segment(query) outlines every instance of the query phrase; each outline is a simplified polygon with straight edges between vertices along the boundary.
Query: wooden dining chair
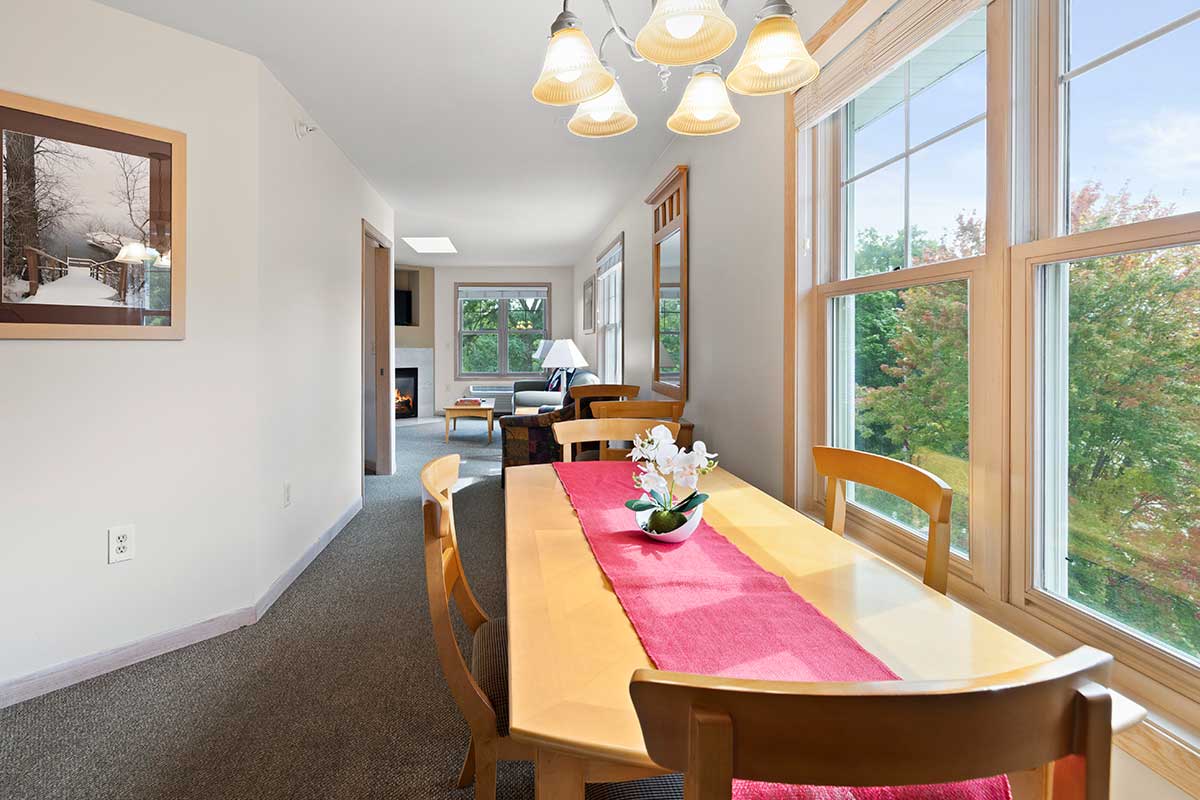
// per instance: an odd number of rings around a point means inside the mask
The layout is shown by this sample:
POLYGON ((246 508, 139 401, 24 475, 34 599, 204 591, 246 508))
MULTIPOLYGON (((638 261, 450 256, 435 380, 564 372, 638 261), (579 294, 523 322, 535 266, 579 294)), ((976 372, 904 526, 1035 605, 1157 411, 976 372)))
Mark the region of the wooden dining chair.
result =
POLYGON ((929 515, 927 550, 923 580, 925 584, 944 594, 947 590, 950 546, 950 520, 953 492, 946 482, 924 469, 898 460, 855 450, 816 445, 812 451, 817 472, 826 477, 825 526, 839 535, 844 534, 846 506, 846 481, 868 485, 904 499, 929 515))
POLYGON ((630 441, 636 436, 643 436, 656 425, 664 425, 670 430, 673 436, 678 436, 680 426, 677 422, 637 419, 587 419, 558 422, 553 425, 553 432, 556 440, 562 447, 564 462, 572 462, 571 445, 580 443, 599 442, 601 447, 601 460, 622 460, 624 455, 616 455, 617 451, 608 449, 608 441, 630 441))
MULTIPOLYGON (((679 423, 683 413, 684 404, 672 401, 646 401, 630 400, 628 401, 604 401, 592 403, 590 409, 593 416, 600 419, 618 418, 635 419, 649 419, 666 420, 679 423)), ((612 447, 605 442, 601 444, 601 453, 607 453, 607 457, 602 455, 602 461, 627 457, 630 451, 627 447, 612 447)))
MULTIPOLYGON (((683 773, 683 791, 674 795, 685 800, 730 800, 733 779, 816 786, 900 786, 949 783, 1040 769, 1054 800, 1108 800, 1110 778, 1112 697, 1107 688, 1113 657, 1086 646, 1053 661, 982 679, 922 682, 802 683, 751 681, 638 669, 629 686, 649 755, 660 766, 683 773)), ((611 787, 625 798, 664 797, 661 778, 611 787), (635 793, 638 783, 648 787, 642 794, 635 793)))
POLYGON ((471 731, 471 741, 458 782, 460 788, 475 782, 475 797, 494 800, 496 794, 496 769, 498 760, 534 760, 534 749, 509 738, 507 654, 507 627, 505 618, 491 619, 483 610, 468 584, 460 558, 454 521, 452 492, 459 475, 460 456, 455 454, 431 461, 421 470, 420 477, 423 489, 424 539, 425 570, 434 637, 441 666, 452 694, 471 731), (453 628, 449 604, 452 596, 473 637, 469 666, 460 648, 453 628))
POLYGON ((585 409, 590 409, 594 404, 594 398, 601 398, 605 401, 614 401, 625 400, 637 397, 640 391, 640 387, 636 385, 614 384, 589 384, 573 387, 570 391, 570 396, 575 405, 575 419, 583 419, 585 409))

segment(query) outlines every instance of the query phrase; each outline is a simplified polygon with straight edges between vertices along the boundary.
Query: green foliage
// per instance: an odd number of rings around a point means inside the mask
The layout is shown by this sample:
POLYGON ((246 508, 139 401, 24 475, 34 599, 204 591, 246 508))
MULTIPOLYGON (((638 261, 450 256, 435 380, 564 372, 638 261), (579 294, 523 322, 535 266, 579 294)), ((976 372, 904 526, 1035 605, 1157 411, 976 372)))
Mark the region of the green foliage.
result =
POLYGON ((492 333, 463 333, 462 338, 462 370, 469 374, 499 374, 501 370, 500 357, 500 326, 505 325, 506 372, 510 374, 534 374, 540 369, 540 362, 532 357, 539 344, 545 337, 545 299, 508 299, 502 308, 501 301, 494 299, 469 299, 461 301, 460 315, 463 331, 496 331, 492 333))

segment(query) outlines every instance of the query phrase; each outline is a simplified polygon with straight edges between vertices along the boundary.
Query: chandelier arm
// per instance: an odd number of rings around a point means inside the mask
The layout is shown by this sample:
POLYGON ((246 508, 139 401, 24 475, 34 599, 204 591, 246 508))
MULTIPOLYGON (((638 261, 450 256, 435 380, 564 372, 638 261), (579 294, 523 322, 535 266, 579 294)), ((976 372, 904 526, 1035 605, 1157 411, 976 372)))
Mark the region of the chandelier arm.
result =
POLYGON ((601 51, 610 34, 616 34, 619 39, 624 43, 631 59, 636 62, 645 62, 644 58, 638 54, 635 48, 633 38, 620 26, 610 0, 602 0, 608 14, 612 26, 606 34, 601 44, 601 51))

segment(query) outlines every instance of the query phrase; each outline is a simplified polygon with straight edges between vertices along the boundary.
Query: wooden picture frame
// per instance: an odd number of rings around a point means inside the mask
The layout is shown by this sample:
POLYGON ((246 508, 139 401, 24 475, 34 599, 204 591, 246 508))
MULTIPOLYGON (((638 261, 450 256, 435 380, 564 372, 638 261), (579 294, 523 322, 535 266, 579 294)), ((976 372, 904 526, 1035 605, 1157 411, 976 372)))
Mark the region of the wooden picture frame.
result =
POLYGON ((595 275, 588 277, 584 282, 582 290, 583 304, 583 332, 586 334, 594 334, 596 327, 595 290, 595 275))
POLYGON ((5 159, 6 200, 0 218, 0 339, 123 340, 182 340, 185 335, 186 301, 186 135, 180 132, 0 90, 0 151, 5 159))
MULTIPOLYGON (((687 394, 689 328, 688 276, 688 166, 678 164, 644 201, 653 208, 652 271, 653 356, 652 391, 680 402, 686 402, 687 394), (678 324, 669 331, 660 330, 663 317, 662 304, 663 297, 664 287, 678 296, 678 324), (678 280, 663 281, 663 260, 664 244, 672 254, 670 261, 674 262, 674 252, 678 251, 678 280), (678 337, 678 350, 674 369, 662 359, 666 344, 672 337, 678 337)), ((666 268, 673 272, 675 266, 672 262, 666 268)))

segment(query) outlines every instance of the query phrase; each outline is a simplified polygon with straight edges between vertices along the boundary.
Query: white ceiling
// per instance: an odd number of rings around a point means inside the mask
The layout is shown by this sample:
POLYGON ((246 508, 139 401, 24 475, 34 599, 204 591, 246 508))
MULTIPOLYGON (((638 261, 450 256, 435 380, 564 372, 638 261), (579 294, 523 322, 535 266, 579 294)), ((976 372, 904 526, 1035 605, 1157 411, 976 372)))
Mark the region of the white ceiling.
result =
MULTIPOLYGON (((673 138, 664 123, 682 93, 690 68, 675 68, 668 95, 661 94, 655 67, 632 63, 614 36, 605 52, 640 123, 633 133, 607 140, 584 140, 569 134, 565 124, 573 109, 536 104, 529 93, 541 67, 549 27, 562 6, 558 0, 302 0, 103 0, 106 4, 258 56, 310 112, 318 125, 347 153, 396 211, 397 261, 437 266, 555 266, 575 263, 673 138), (418 256, 398 241, 400 236, 451 236, 459 254, 418 256)), ((727 71, 735 64, 762 0, 731 0, 728 11, 739 27, 739 42, 718 60, 727 71)), ((794 3, 802 32, 810 37, 843 0, 799 0, 794 3)), ((571 0, 596 48, 609 25, 601 0, 571 0)), ((651 0, 612 0, 621 23, 634 36, 650 12, 651 0)), ((735 105, 757 101, 734 95, 735 105)))

